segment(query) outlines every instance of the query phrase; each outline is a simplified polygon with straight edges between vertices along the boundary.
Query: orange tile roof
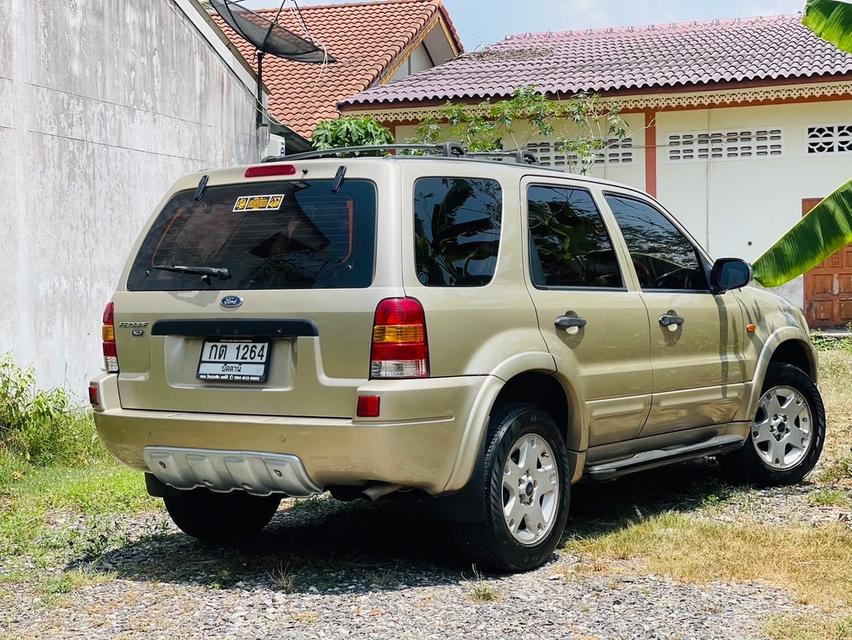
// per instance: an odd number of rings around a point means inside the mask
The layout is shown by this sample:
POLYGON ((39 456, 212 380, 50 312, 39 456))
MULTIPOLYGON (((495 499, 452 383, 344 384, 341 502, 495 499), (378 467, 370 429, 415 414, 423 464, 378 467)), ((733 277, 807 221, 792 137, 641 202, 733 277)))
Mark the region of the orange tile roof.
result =
MULTIPOLYGON (((441 0, 381 0, 346 4, 300 6, 302 18, 315 42, 325 46, 336 62, 326 65, 299 63, 266 55, 263 64, 264 83, 270 91, 269 110, 273 116, 308 139, 319 121, 337 117, 337 102, 365 90, 378 80, 423 31, 441 19, 447 27, 457 49, 462 50, 461 40, 455 30, 441 0)), ((217 15, 212 17, 256 71, 255 48, 239 36, 217 15)), ((301 37, 304 33, 288 2, 279 19, 280 24, 301 37)), ((278 8, 255 10, 260 14, 274 18, 278 8)))

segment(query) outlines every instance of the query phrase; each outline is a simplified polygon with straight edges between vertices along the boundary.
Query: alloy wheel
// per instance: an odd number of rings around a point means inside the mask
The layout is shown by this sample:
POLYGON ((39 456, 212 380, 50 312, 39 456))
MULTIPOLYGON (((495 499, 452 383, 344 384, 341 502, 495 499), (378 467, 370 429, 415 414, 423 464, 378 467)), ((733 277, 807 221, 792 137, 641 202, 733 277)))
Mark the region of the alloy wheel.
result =
POLYGON ((810 446, 812 435, 812 416, 810 407, 806 399, 800 392, 789 386, 775 386, 766 391, 761 397, 751 432, 753 446, 760 457, 767 466, 776 470, 788 470, 799 464, 804 458, 810 446))
POLYGON ((525 434, 512 445, 504 467, 502 482, 503 512, 505 523, 511 534, 519 543, 529 546, 537 544, 549 534, 557 517, 560 494, 559 472, 551 448, 544 438, 536 434, 525 434))

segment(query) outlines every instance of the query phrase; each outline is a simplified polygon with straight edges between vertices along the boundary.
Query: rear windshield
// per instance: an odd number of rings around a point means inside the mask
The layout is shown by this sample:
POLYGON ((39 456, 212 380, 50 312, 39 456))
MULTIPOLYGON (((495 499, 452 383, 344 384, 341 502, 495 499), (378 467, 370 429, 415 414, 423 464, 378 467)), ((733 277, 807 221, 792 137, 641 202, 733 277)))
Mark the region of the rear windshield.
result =
POLYGON ((368 287, 373 279, 376 217, 376 189, 369 180, 346 180, 333 192, 334 180, 312 180, 230 185, 207 188, 200 201, 194 201, 194 190, 178 193, 165 207, 146 236, 130 271, 127 286, 128 290, 192 290, 352 288, 368 287))

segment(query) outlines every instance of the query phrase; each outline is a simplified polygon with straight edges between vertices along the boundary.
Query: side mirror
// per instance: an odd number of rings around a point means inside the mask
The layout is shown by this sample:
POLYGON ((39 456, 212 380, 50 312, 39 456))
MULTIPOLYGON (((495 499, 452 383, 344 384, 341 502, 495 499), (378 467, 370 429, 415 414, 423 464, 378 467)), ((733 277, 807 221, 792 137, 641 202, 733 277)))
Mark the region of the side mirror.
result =
POLYGON ((753 271, 751 265, 744 260, 737 258, 720 258, 715 261, 712 268, 710 278, 710 284, 712 292, 717 294, 733 289, 740 288, 747 285, 751 280, 753 276, 753 271))

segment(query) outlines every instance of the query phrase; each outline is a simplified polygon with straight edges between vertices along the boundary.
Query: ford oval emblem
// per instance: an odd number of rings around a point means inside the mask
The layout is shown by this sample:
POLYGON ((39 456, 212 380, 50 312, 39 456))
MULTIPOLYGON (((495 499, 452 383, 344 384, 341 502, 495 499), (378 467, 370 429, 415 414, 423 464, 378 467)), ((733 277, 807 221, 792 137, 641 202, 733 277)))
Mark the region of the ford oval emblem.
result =
POLYGON ((220 302, 220 306, 227 308, 236 308, 242 305, 244 301, 242 297, 234 295, 229 295, 222 298, 220 302))

